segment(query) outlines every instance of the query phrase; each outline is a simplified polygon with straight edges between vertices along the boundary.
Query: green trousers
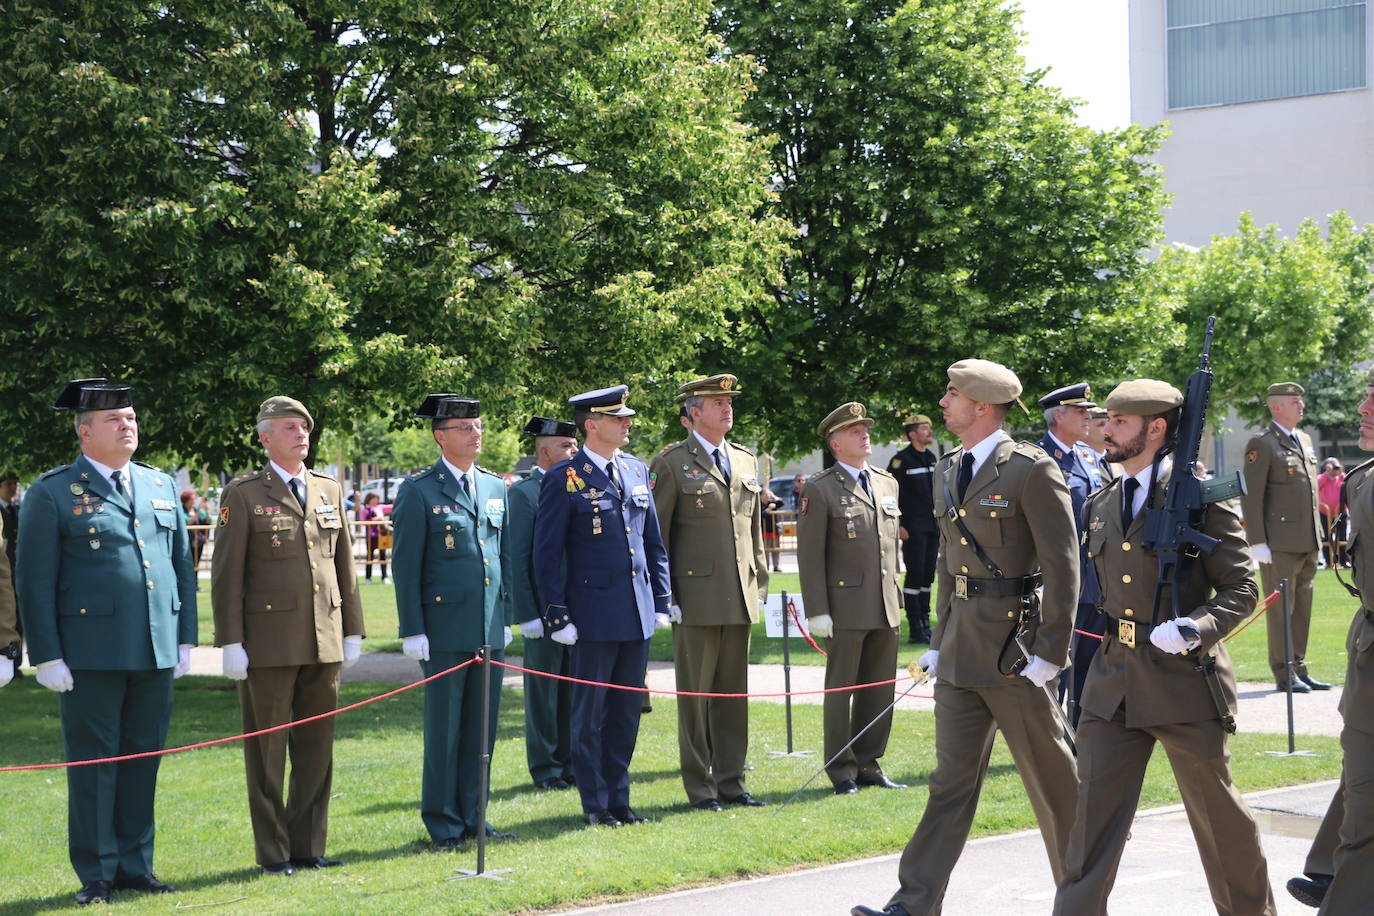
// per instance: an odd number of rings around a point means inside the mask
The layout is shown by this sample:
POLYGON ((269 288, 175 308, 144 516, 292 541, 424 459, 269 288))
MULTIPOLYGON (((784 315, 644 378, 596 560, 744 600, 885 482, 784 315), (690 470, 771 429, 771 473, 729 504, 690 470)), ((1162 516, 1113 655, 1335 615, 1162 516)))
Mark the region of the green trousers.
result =
MULTIPOLYGON (((501 670, 489 665, 474 664, 425 685, 421 817, 432 839, 436 842, 476 835, 483 826, 479 820, 478 805, 482 773, 481 722, 482 678, 490 671, 490 724, 487 753, 494 747, 500 702, 501 670)), ((475 652, 432 652, 430 661, 421 663, 426 678, 475 657, 475 652)), ((491 656, 494 661, 504 661, 504 650, 493 646, 491 656)))
MULTIPOLYGON (((537 675, 524 674, 525 732, 528 769, 536 784, 553 777, 572 781, 571 754, 569 737, 570 721, 571 683, 537 675)), ((524 640, 524 668, 565 676, 569 674, 568 647, 546 637, 524 640)))

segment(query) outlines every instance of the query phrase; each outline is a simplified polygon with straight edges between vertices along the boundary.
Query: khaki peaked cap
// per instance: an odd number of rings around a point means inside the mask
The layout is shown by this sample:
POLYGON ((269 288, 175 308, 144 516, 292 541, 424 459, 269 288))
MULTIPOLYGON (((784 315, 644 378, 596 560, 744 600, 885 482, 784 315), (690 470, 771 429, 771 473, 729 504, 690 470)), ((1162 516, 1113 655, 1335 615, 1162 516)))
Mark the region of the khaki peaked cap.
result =
POLYGON ((963 359, 949 366, 947 371, 949 379, 960 393, 975 401, 993 404, 1006 404, 1017 400, 1023 390, 1021 382, 1014 372, 1001 364, 981 359, 963 359))
POLYGON ((1177 388, 1167 382, 1151 379, 1135 379, 1120 383, 1109 395, 1105 403, 1107 408, 1121 413, 1140 416, 1153 416, 1164 413, 1183 404, 1184 396, 1177 388))
POLYGON ((1266 396, 1303 396, 1306 392, 1303 386, 1295 382, 1279 382, 1270 385, 1267 389, 1266 396))
POLYGON ((852 425, 859 424, 871 427, 876 421, 866 416, 864 406, 856 402, 847 402, 834 410, 817 426, 817 433, 822 439, 826 439, 832 434, 852 425))

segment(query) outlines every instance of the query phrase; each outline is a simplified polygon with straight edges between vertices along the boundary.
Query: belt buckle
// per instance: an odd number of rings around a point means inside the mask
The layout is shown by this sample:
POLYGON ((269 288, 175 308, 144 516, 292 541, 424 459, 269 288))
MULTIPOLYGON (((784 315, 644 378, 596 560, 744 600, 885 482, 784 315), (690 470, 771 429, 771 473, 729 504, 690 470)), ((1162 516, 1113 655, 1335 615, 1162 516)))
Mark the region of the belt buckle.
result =
POLYGON ((1118 620, 1117 624, 1118 628, 1118 640, 1123 645, 1129 648, 1136 648, 1136 626, 1135 622, 1126 620, 1118 620))
POLYGON ((954 578, 954 598, 967 599, 968 595, 967 584, 969 578, 965 575, 956 575, 954 578))

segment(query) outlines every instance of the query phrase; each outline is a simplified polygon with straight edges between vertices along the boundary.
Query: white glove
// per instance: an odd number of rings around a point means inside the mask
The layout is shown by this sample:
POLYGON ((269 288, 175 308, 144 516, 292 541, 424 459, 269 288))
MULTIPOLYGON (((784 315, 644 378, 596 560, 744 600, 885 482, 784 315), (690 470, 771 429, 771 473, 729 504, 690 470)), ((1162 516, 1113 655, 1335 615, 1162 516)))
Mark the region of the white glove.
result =
POLYGON ((173 678, 176 679, 181 677, 188 673, 190 665, 190 660, 191 646, 187 645, 180 645, 178 648, 178 661, 173 670, 173 678))
POLYGON ((1188 639, 1180 632, 1177 620, 1171 619, 1153 629, 1150 634, 1150 642, 1162 651, 1171 654, 1180 654, 1200 645, 1200 639, 1188 639))
POLYGON ((931 677, 935 678, 939 655, 939 650, 935 650, 931 649, 926 651, 917 662, 931 677))
POLYGON ((832 638, 834 629, 832 617, 829 615, 819 615, 807 618, 807 628, 809 633, 813 636, 824 638, 832 638))
POLYGON ((513 639, 513 634, 510 626, 503 627, 503 649, 509 646, 513 639))
POLYGON ((519 628, 521 634, 524 639, 536 639, 543 638, 545 634, 543 620, 537 617, 533 619, 520 624, 519 628))
POLYGON ((422 633, 414 636, 404 638, 402 648, 405 656, 418 661, 428 661, 430 657, 430 649, 427 635, 422 633))
POLYGON ((578 638, 578 632, 574 623, 569 622, 566 626, 550 634, 550 638, 555 642, 565 645, 570 646, 576 643, 578 638))
POLYGON ((1043 687, 1060 672, 1060 668, 1036 655, 1032 655, 1027 664, 1023 669, 1021 675, 1027 678, 1038 688, 1043 687))
POLYGON ((38 682, 46 688, 61 693, 72 690, 74 686, 74 680, 71 672, 63 659, 56 659, 38 665, 36 675, 38 682))
POLYGON ((12 679, 14 671, 14 664, 8 657, 0 657, 0 687, 7 685, 12 679))
POLYGON ((222 649, 222 672, 224 676, 234 680, 244 680, 247 676, 249 664, 248 656, 241 643, 225 645, 222 649))
POLYGON ((362 636, 355 635, 353 636, 345 636, 343 640, 343 654, 342 667, 346 669, 357 662, 361 654, 362 636))
POLYGON ((683 618, 682 611, 679 605, 673 603, 669 608, 667 615, 670 622, 676 624, 681 624, 683 618))
POLYGON ((1253 558, 1260 563, 1268 565, 1273 563, 1272 552, 1267 544, 1255 544, 1250 547, 1253 558))
POLYGON ((655 630, 669 629, 671 625, 671 619, 669 613, 659 612, 655 614, 655 630))

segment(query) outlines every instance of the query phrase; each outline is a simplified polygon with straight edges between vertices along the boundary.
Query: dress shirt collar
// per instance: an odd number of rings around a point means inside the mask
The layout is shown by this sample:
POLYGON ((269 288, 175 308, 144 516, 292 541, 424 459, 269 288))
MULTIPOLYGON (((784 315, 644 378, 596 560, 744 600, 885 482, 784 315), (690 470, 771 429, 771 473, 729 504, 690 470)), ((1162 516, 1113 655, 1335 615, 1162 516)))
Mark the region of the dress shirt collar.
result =
POLYGON ((974 457, 972 472, 975 476, 1002 440, 1003 432, 1000 428, 987 437, 966 450, 970 454, 974 457))
POLYGON ((469 493, 475 496, 475 480, 473 473, 476 467, 470 468, 468 472, 464 472, 448 461, 447 458, 441 455, 441 460, 451 473, 454 475, 455 479, 468 478, 468 489, 469 493))
MULTIPOLYGON (((1153 465, 1146 465, 1141 471, 1127 479, 1135 479, 1139 484, 1134 495, 1134 504, 1132 508, 1132 517, 1138 517, 1148 495, 1153 465)), ((1168 474, 1172 466, 1172 456, 1167 456, 1159 462, 1159 474, 1161 478, 1168 474)))
POLYGON ((303 466, 300 475, 292 475, 274 461, 269 459, 269 466, 290 489, 290 481, 295 480, 300 480, 302 488, 302 497, 306 492, 306 483, 305 476, 306 472, 303 466))
POLYGON ((1289 429, 1285 427, 1276 420, 1272 420, 1273 425, 1284 434, 1290 438, 1296 440, 1295 430, 1289 429))
POLYGON ((132 493, 133 482, 130 472, 130 462, 126 462, 122 467, 117 468, 111 467, 99 462, 87 455, 86 459, 105 479, 113 487, 112 475, 117 470, 121 472, 121 479, 125 482, 126 492, 132 493))
POLYGON ((610 474, 607 471, 607 466, 613 462, 614 456, 610 458, 604 457, 592 450, 588 447, 584 446, 584 450, 598 468, 609 478, 610 474))
POLYGON ((715 451, 719 448, 728 468, 729 465, 729 457, 725 439, 724 438, 719 446, 714 445, 699 434, 694 428, 691 433, 709 456, 713 457, 715 451))
POLYGON ((837 460, 837 464, 849 474, 853 480, 857 482, 862 471, 866 470, 866 466, 861 468, 852 466, 837 460))
POLYGON ((1073 447, 1065 444, 1054 435, 1051 431, 1047 430, 1046 435, 1065 455, 1072 455, 1074 451, 1073 447))

